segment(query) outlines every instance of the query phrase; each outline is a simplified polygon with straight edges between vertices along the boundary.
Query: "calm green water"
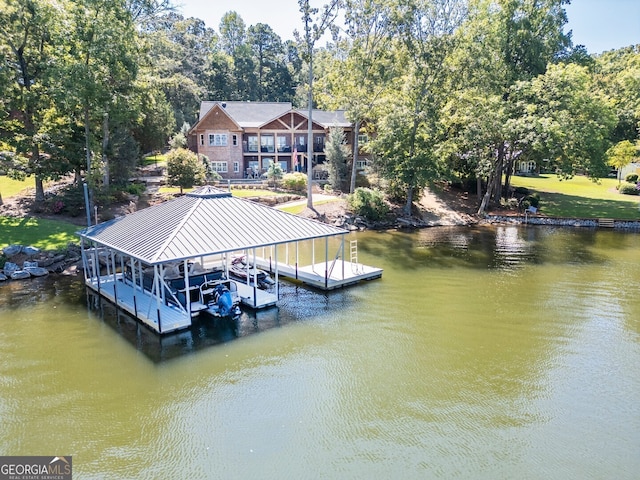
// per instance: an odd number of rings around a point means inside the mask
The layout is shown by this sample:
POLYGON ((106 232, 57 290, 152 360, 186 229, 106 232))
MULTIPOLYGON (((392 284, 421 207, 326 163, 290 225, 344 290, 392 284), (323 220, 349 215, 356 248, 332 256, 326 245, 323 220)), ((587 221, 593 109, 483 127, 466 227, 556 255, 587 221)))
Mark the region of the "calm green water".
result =
POLYGON ((470 229, 430 229, 412 233, 358 233, 359 261, 386 269, 382 279, 326 295, 291 285, 284 288, 281 307, 253 315, 244 314, 236 325, 224 321, 200 323, 192 331, 160 339, 85 291, 79 279, 58 278, 0 285, 0 455, 73 455, 74 478, 279 479, 635 479, 640 477, 640 235, 567 229, 502 227, 470 229))

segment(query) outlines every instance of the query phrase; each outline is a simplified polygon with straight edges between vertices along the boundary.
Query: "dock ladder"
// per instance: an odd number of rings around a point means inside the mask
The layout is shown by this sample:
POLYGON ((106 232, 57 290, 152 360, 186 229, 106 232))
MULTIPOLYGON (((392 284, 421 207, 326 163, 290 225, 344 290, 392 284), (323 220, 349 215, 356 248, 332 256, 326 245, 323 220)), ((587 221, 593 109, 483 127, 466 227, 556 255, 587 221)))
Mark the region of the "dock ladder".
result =
POLYGON ((359 262, 358 264, 358 259, 357 240, 351 240, 350 243, 350 260, 353 273, 358 274, 360 269, 359 262))

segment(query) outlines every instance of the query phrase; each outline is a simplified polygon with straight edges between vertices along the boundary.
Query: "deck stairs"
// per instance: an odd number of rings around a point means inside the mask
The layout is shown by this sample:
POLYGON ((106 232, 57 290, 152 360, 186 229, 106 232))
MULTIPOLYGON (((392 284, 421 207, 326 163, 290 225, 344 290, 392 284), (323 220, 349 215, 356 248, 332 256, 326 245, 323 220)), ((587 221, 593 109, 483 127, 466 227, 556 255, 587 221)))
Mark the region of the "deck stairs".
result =
POLYGON ((598 221, 598 226, 601 228, 614 228, 614 219, 608 218, 599 218, 598 221))

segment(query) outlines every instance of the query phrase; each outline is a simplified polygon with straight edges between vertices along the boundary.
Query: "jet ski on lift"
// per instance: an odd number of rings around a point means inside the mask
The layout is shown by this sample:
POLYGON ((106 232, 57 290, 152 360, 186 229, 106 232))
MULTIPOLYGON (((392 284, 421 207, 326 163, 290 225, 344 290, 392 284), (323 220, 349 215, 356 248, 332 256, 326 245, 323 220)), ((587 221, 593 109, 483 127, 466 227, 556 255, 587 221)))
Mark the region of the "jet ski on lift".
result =
POLYGON ((232 259, 229 269, 229 276, 240 282, 244 283, 253 286, 254 282, 254 279, 257 280, 257 287, 264 290, 268 290, 276 283, 267 272, 247 263, 245 256, 239 256, 232 259))

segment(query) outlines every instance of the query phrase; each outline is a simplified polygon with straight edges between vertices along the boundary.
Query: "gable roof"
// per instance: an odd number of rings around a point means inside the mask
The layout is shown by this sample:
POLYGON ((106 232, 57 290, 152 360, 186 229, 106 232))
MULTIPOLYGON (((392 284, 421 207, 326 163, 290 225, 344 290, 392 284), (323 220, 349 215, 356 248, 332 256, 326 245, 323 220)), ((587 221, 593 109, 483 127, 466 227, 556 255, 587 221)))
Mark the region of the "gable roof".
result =
MULTIPOLYGON (((290 112, 294 112, 308 119, 308 110, 300 109, 293 109, 291 102, 265 102, 215 101, 203 101, 201 103, 198 123, 200 123, 205 117, 215 106, 219 106, 240 128, 258 128, 290 112)), ((346 119, 345 110, 326 111, 322 110, 314 109, 312 113, 313 122, 324 128, 330 128, 334 126, 339 126, 344 128, 352 126, 350 122, 346 119)))
POLYGON ((109 247, 149 264, 154 264, 216 254, 317 238, 348 234, 346 230, 294 215, 248 200, 232 197, 230 193, 207 186, 175 199, 88 228, 78 233, 84 239, 109 247))
POLYGON ((241 128, 256 128, 277 118, 292 110, 292 104, 288 102, 246 102, 232 101, 228 102, 222 101, 205 101, 201 103, 199 121, 201 121, 204 117, 214 106, 219 105, 241 128))

